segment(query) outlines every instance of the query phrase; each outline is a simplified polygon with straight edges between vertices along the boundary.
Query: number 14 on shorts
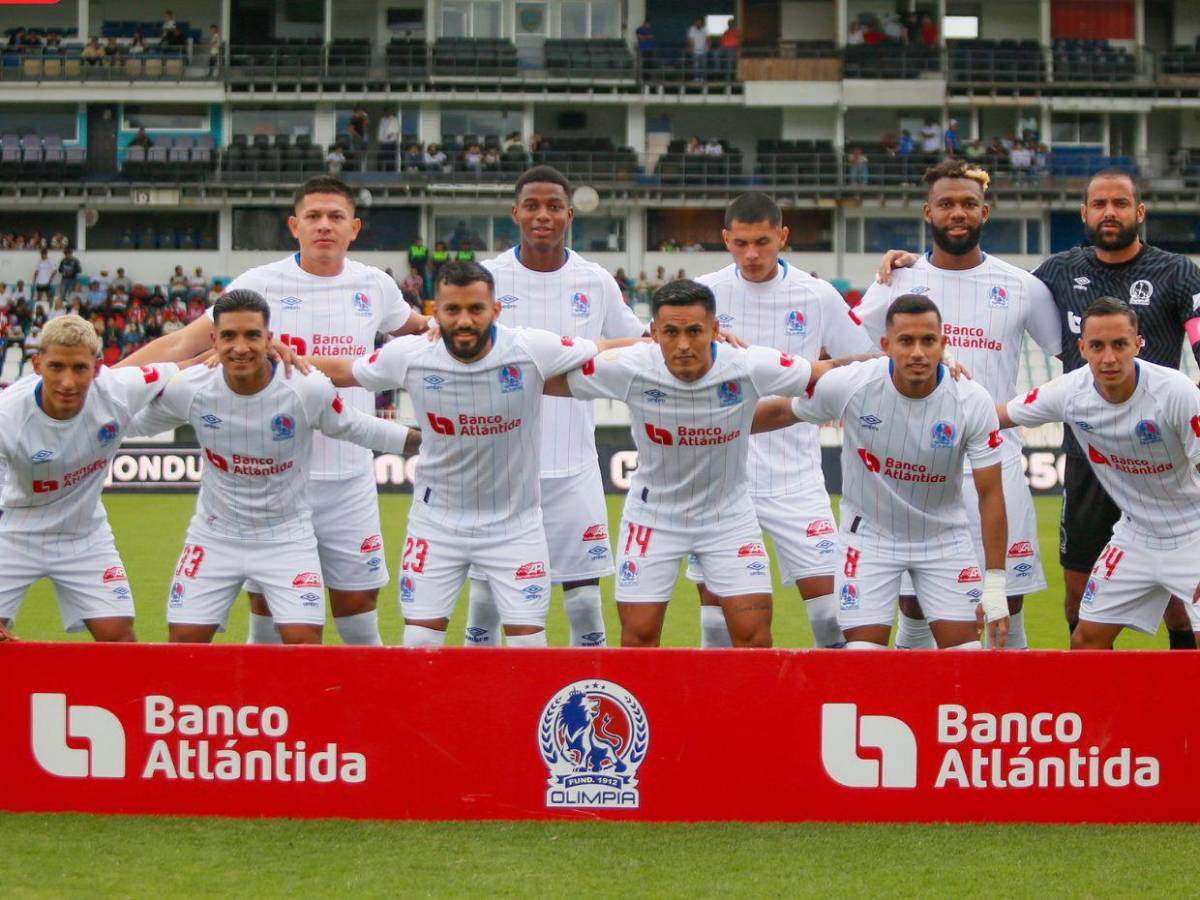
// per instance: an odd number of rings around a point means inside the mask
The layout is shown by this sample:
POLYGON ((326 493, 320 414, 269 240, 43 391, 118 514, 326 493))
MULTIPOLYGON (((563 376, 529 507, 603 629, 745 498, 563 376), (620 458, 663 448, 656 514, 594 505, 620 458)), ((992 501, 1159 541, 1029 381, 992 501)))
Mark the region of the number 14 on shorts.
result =
POLYGON ((637 525, 631 522, 627 526, 627 536, 624 548, 624 556, 636 555, 632 552, 635 545, 638 549, 637 556, 646 557, 653 530, 652 527, 637 525))

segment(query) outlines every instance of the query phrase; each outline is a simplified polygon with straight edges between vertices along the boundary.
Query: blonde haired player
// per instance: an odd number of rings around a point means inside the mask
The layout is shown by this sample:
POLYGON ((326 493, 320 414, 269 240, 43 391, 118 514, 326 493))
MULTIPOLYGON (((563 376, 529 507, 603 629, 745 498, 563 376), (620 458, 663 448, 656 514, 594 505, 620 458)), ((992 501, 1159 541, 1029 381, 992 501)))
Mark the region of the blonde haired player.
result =
POLYGON ((15 383, 0 395, 0 461, 8 471, 0 499, 0 630, 11 626, 29 586, 44 576, 52 582, 66 631, 88 630, 97 641, 134 641, 134 604, 126 572, 117 550, 100 496, 109 466, 132 419, 154 398, 179 367, 171 364, 112 370, 98 366, 101 342, 92 324, 72 313, 52 320, 43 329, 38 353, 33 358, 34 374, 15 383))

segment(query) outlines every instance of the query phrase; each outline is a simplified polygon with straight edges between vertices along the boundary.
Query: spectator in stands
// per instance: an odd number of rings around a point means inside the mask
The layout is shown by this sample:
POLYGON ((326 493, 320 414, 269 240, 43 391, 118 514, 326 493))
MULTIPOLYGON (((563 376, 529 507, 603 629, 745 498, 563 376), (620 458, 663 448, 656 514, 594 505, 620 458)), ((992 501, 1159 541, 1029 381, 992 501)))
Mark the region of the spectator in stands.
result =
POLYGON ((41 234, 40 230, 35 228, 26 241, 26 249, 35 250, 40 250, 47 249, 48 243, 41 234))
POLYGON ((887 158, 895 158, 898 154, 898 144, 892 132, 886 132, 881 142, 881 148, 887 158))
POLYGON ((94 280, 99 283, 101 289, 107 297, 111 295, 111 279, 109 276, 107 269, 102 269, 99 275, 94 280))
POLYGON ((401 127, 399 119, 394 110, 389 110, 380 119, 377 131, 377 140, 380 145, 389 144, 398 144, 401 134, 401 127))
POLYGON ((35 299, 44 299, 48 302, 53 288, 53 284, 57 269, 56 264, 49 259, 47 249, 41 249, 32 279, 35 299))
POLYGON ((144 127, 139 127, 138 131, 130 142, 130 146, 136 146, 141 147, 147 150, 154 146, 154 141, 148 136, 144 127))
POLYGON ((704 27, 704 19, 696 19, 686 32, 686 43, 691 53, 692 65, 691 65, 693 80, 703 80, 707 61, 708 43, 708 36, 704 27))
POLYGON ((698 136, 692 136, 687 141, 685 147, 685 154, 691 156, 698 156, 704 154, 704 146, 700 141, 698 136))
POLYGON ((450 254, 445 242, 441 241, 437 241, 430 257, 431 275, 432 283, 436 284, 438 276, 443 266, 450 261, 450 254))
POLYGON ((1017 140, 1014 144, 1009 156, 1009 160, 1012 171, 1014 183, 1025 180, 1033 175, 1033 154, 1031 149, 1021 141, 1017 140))
POLYGON ((962 152, 957 130, 959 122, 955 119, 950 119, 946 130, 944 134, 944 151, 947 157, 957 157, 962 152))
POLYGON ((182 265, 176 265, 173 273, 170 277, 168 283, 168 295, 169 299, 182 298, 187 298, 189 291, 189 280, 183 269, 182 265))
POLYGON ((108 296, 107 307, 108 311, 114 314, 125 314, 131 298, 123 292, 114 292, 108 296))
POLYGON ((644 19, 636 30, 637 49, 642 52, 651 51, 655 48, 655 39, 651 25, 648 19, 644 19))
POLYGON ((211 307, 219 300, 223 293, 223 286, 220 282, 214 281, 209 290, 205 302, 207 306, 211 307))
POLYGON ((9 36, 5 49, 10 52, 19 52, 23 49, 25 35, 24 30, 20 28, 16 28, 9 36))
POLYGON ((848 179, 850 184, 867 185, 869 178, 868 158, 864 153, 861 146, 854 146, 847 162, 848 179))
POLYGON ((43 50, 48 53, 61 53, 63 49, 63 43, 62 36, 57 32, 52 32, 47 35, 43 50))
POLYGON ((17 348, 19 363, 19 374, 23 372, 24 365, 23 350, 25 334, 25 329, 21 317, 15 313, 10 314, 6 334, 7 348, 17 348))
POLYGON ((169 309, 162 313, 162 318, 161 331, 164 335, 173 333, 180 330, 184 327, 184 323, 179 320, 175 312, 169 309))
POLYGON ((16 283, 12 290, 12 304, 15 308, 23 303, 28 302, 29 296, 29 292, 25 282, 19 279, 16 283))
POLYGON ((161 336, 163 332, 163 312, 155 309, 146 319, 143 326, 145 340, 149 341, 161 336))
POLYGON ((105 63, 109 65, 114 65, 118 63, 124 55, 124 51, 118 43, 115 36, 110 36, 107 41, 104 48, 105 54, 105 63))
POLYGON ((623 268, 618 268, 614 274, 614 277, 621 291, 623 300, 627 305, 632 306, 634 302, 633 297, 636 287, 636 282, 626 274, 623 268))
POLYGON ((929 13, 921 13, 920 30, 920 41, 922 45, 928 49, 935 49, 938 45, 938 40, 939 36, 937 24, 929 13))
POLYGON ((325 159, 328 171, 331 175, 338 176, 342 171, 346 158, 343 152, 340 144, 334 144, 330 146, 325 159))
POLYGON ((1004 158, 1008 156, 1008 149, 1004 144, 999 135, 993 137, 988 149, 989 154, 1000 158, 1004 158))
POLYGON ((703 151, 706 156, 715 157, 719 157, 724 155, 724 147, 721 142, 717 137, 710 137, 703 147, 703 151))
POLYGON ((404 150, 401 160, 401 167, 403 171, 420 171, 424 166, 424 157, 419 144, 414 142, 407 145, 404 150))
POLYGON ((52 250, 61 251, 66 249, 69 245, 69 241, 65 234, 60 231, 56 231, 51 237, 49 241, 49 248, 52 250))
POLYGON ((977 138, 970 143, 966 148, 964 152, 966 159, 973 162, 981 162, 986 157, 987 149, 983 144, 981 140, 977 138))
POLYGON ((208 282, 203 273, 203 268, 197 265, 189 282, 188 300, 198 296, 202 300, 206 298, 208 290, 208 282))
POLYGON ((99 43, 97 37, 91 37, 86 45, 81 52, 81 57, 85 64, 91 66, 98 66, 103 62, 105 55, 105 49, 99 43))
POLYGON ((424 291, 424 280, 421 275, 414 271, 410 270, 409 274, 399 286, 403 295, 408 303, 419 311, 422 307, 422 303, 424 291))
POLYGON ((1039 143, 1034 150, 1033 155, 1033 166, 1036 178, 1037 177, 1048 172, 1050 161, 1050 149, 1045 143, 1039 143))
POLYGON ((504 153, 515 152, 522 152, 525 150, 520 131, 515 131, 505 137, 502 143, 502 150, 504 153))
POLYGON ((189 323, 205 315, 206 308, 204 303, 198 300, 193 300, 186 305, 181 312, 179 308, 183 304, 177 301, 177 306, 175 310, 177 316, 184 315, 189 323))
POLYGON ((167 298, 161 285, 155 285, 151 294, 147 299, 147 303, 152 307, 161 308, 167 306, 167 298))
POLYGON ((718 53, 722 68, 727 71, 732 70, 736 64, 737 56, 742 41, 740 31, 737 27, 735 21, 731 19, 728 24, 726 29, 719 39, 719 48, 718 53))
POLYGON ((423 161, 424 168, 429 171, 440 172, 445 170, 447 159, 445 152, 441 150, 440 146, 436 143, 430 143, 426 148, 423 161))
POLYGON ((114 290, 119 287, 124 289, 127 294, 132 292, 133 285, 131 279, 128 278, 123 268, 119 267, 116 271, 116 277, 113 279, 112 286, 114 290))
POLYGON ((499 172, 501 163, 498 147, 490 146, 484 152, 482 163, 482 168, 484 172, 499 172))
POLYGON ((144 54, 147 50, 143 33, 141 29, 137 29, 134 34, 129 44, 126 49, 127 54, 132 55, 137 55, 144 54))
POLYGON ((5 319, 12 304, 12 294, 7 284, 0 282, 0 320, 5 319))
POLYGON ((898 14, 894 12, 888 12, 883 18, 882 29, 887 40, 899 43, 905 43, 907 40, 907 32, 898 14))
POLYGON ((687 276, 686 272, 683 268, 679 268, 675 276, 674 280, 686 280, 687 276))
POLYGON ((209 52, 209 65, 210 73, 219 67, 221 58, 222 42, 220 32, 217 24, 211 24, 207 41, 209 52))
POLYGON ((856 20, 850 24, 846 42, 848 46, 859 46, 865 44, 865 34, 863 26, 859 21, 856 20))
POLYGON ((369 115, 363 106, 359 104, 354 107, 349 121, 348 128, 351 144, 351 149, 358 153, 365 152, 369 144, 369 115))
POLYGON ((454 255, 455 261, 464 262, 473 262, 475 258, 475 251, 471 243, 468 239, 464 238, 461 242, 457 251, 454 255))
POLYGON ((482 170, 482 150, 478 144, 471 144, 465 150, 463 156, 463 163, 467 170, 478 173, 482 170))
POLYGON ((40 34, 31 30, 24 33, 23 45, 26 51, 40 51, 43 46, 43 40, 40 34))
POLYGON ((920 131, 921 150, 928 157, 935 157, 943 151, 943 134, 936 121, 933 117, 926 117, 924 125, 920 131))
POLYGON ((169 31, 173 31, 177 28, 177 24, 171 9, 165 9, 161 29, 164 34, 169 31))

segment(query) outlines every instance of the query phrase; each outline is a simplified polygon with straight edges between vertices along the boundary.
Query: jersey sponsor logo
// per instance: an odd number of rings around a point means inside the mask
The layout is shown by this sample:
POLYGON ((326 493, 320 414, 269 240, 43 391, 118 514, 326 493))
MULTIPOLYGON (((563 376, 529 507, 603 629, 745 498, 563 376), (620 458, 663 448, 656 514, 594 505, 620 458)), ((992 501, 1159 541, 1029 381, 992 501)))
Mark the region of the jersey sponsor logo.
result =
POLYGON ((366 554, 371 553, 376 553, 381 551, 383 546, 381 535, 375 534, 364 539, 360 545, 360 553, 366 554))
POLYGON ((314 572, 301 572, 295 576, 292 582, 292 586, 297 588, 318 587, 322 587, 321 574, 314 572))
POLYGON ((1091 462, 1098 465, 1108 465, 1109 463, 1107 457, 1090 444, 1088 446, 1088 457, 1091 462))
POLYGON ((1009 304, 1009 299, 1008 294, 1005 288, 1001 286, 993 286, 989 292, 989 306, 993 308, 1008 308, 1009 304))
POLYGON ((1028 392, 1025 397, 1023 403, 1026 404, 1031 404, 1035 402, 1038 396, 1040 388, 1035 388, 1028 392))
POLYGON ((1161 431, 1157 423, 1152 420, 1145 419, 1138 422, 1135 427, 1135 434, 1141 444, 1145 445, 1161 443, 1162 439, 1161 431))
POLYGON ((785 317, 785 335, 802 336, 807 333, 807 321, 802 311, 798 310, 790 310, 785 317))
POLYGON ((574 339, 569 336, 560 336, 560 342, 562 346, 570 348, 574 347, 574 339))
POLYGON ((523 390, 523 375, 520 367, 515 365, 505 365, 500 368, 498 374, 498 378, 502 394, 515 392, 523 390))
POLYGON ((47 462, 55 458, 57 454, 56 450, 46 449, 41 449, 32 454, 30 459, 33 464, 38 464, 47 462))
POLYGON ((942 421, 931 427, 931 445, 933 449, 942 448, 948 448, 953 446, 955 439, 955 431, 953 423, 942 421))
POLYGON ((743 545, 738 549, 737 554, 738 558, 753 557, 766 557, 766 552, 762 543, 758 542, 752 542, 743 545))
POLYGON ((372 364, 376 362, 380 354, 381 350, 375 350, 368 358, 368 364, 372 364))
POLYGON ((1007 555, 1010 558, 1026 558, 1034 556, 1034 549, 1031 541, 1020 541, 1012 544, 1008 550, 1007 555))
POLYGON ((828 539, 823 539, 814 545, 820 554, 825 555, 832 554, 836 547, 836 543, 828 539))
POLYGON ((806 537, 815 537, 835 534, 836 530, 833 522, 828 519, 820 519, 809 522, 806 529, 806 537))
POLYGON ((787 368, 792 366, 795 361, 794 357, 786 353, 781 353, 779 362, 781 366, 787 368))
POLYGON ((626 559, 621 564, 618 573, 618 580, 620 585, 626 586, 630 586, 638 584, 640 575, 637 563, 633 560, 626 559))
POLYGON ((597 560, 605 558, 609 555, 609 548, 605 545, 598 545, 591 548, 587 551, 589 557, 597 560))
POLYGON ((356 292, 352 298, 352 302, 355 312, 361 316, 369 316, 371 313, 371 305, 369 297, 365 292, 356 292))
POLYGON ((997 429, 989 432, 988 441, 988 447, 994 449, 1000 447, 1004 441, 1001 431, 997 429))
POLYGON ((427 412, 427 417, 434 432, 438 434, 450 436, 455 434, 454 424, 451 420, 445 417, 439 416, 432 412, 427 412))
POLYGON ((1020 563, 1013 567, 1014 574, 1019 578, 1027 577, 1033 572, 1033 566, 1028 563, 1020 563))
POLYGON ((768 568, 768 566, 764 563, 757 560, 746 565, 746 570, 749 571, 752 576, 761 576, 765 574, 768 568))
POLYGON ((301 298, 289 295, 280 300, 280 304, 284 310, 291 310, 299 308, 302 304, 301 298))
POLYGON ((107 447, 115 441, 118 435, 118 426, 115 421, 111 421, 101 426, 97 434, 98 441, 102 447, 107 447))
POLYGON ((331 407, 336 414, 342 414, 344 407, 343 399, 339 393, 336 393, 331 403, 331 407))
POLYGON ((720 407, 727 407, 736 405, 741 403, 743 399, 742 390, 739 382, 736 381, 722 382, 718 387, 717 392, 720 407))
POLYGON ((185 591, 185 587, 181 581, 175 581, 172 585, 169 597, 169 604, 173 607, 177 608, 181 606, 185 591))
POLYGON ((859 417, 859 421, 863 428, 870 430, 877 431, 884 420, 873 414, 868 414, 859 417))
POLYGON ((1068 310, 1067 315, 1067 322, 1069 330, 1075 334, 1081 334, 1081 328, 1082 316, 1068 310))
POLYGON ((224 421, 214 414, 210 413, 201 417, 201 422, 205 428, 217 430, 224 421))
POLYGON ((644 397, 648 403, 658 405, 664 403, 668 397, 667 393, 658 389, 650 389, 643 392, 644 397))
POLYGON ((515 580, 524 580, 542 578, 546 576, 547 572, 546 566, 544 561, 536 561, 523 564, 516 569, 514 576, 515 580))
POLYGON ((1090 423, 1082 420, 1078 420, 1074 422, 1075 426, 1082 431, 1087 432, 1092 431, 1093 427, 1090 423))
POLYGON ((307 608, 315 608, 320 606, 322 599, 319 594, 312 592, 306 592, 299 597, 303 606, 307 608))
POLYGON ((869 472, 876 473, 881 472, 881 465, 879 459, 873 454, 868 451, 864 448, 859 448, 857 452, 859 457, 869 472))
POLYGON ((145 384, 151 384, 157 382, 160 376, 158 371, 156 368, 148 366, 142 366, 141 369, 145 384))
POLYGON ((1194 415, 1190 421, 1190 425, 1194 433, 1197 437, 1200 437, 1200 415, 1194 415))
POLYGON ((571 296, 571 305, 573 317, 588 319, 591 309, 591 301, 585 293, 577 292, 571 296))
MULTIPOLYGON (((541 713, 537 734, 538 750, 549 772, 544 803, 549 808, 637 808, 640 804, 639 782, 636 774, 647 753, 649 740, 648 720, 644 710, 634 695, 617 683, 598 679, 589 679, 568 684, 554 694, 541 713)), ((597 634, 593 639, 597 645, 603 636, 597 634)))
POLYGON ((947 346, 968 349, 979 349, 990 350, 999 352, 1004 349, 1003 342, 987 336, 983 328, 968 326, 959 326, 945 321, 942 327, 943 333, 947 339, 947 346))
POLYGON ((602 541, 608 541, 608 536, 607 525, 603 523, 597 523, 587 527, 584 532, 582 538, 583 542, 602 541))
POLYGON ((114 566, 106 568, 102 576, 102 583, 107 584, 119 581, 127 581, 127 574, 124 566, 114 566))
POLYGON ((585 362, 580 369, 581 373, 585 376, 593 376, 595 373, 595 362, 594 358, 585 362))
POLYGON ((840 592, 839 605, 840 610, 845 611, 854 610, 859 608, 859 592, 855 583, 847 582, 842 587, 840 592))
POLYGON ((501 296, 498 301, 503 309, 512 309, 517 305, 519 298, 510 294, 501 296))
POLYGON ((1130 286, 1129 301, 1130 305, 1149 305, 1152 296, 1154 292, 1154 286, 1150 281, 1143 279, 1139 279, 1130 286))
POLYGON ((59 490, 59 484, 57 480, 38 480, 34 479, 32 483, 32 489, 34 493, 47 493, 59 490))
POLYGON ((271 428, 273 441, 280 441, 293 438, 295 431, 295 422, 291 417, 285 414, 278 414, 271 419, 271 428))
POLYGON ((651 442, 665 446, 672 446, 674 441, 671 433, 665 429, 656 426, 651 423, 647 422, 644 427, 647 435, 651 442))
POLYGON ((972 566, 961 570, 957 578, 958 583, 976 583, 982 581, 982 576, 978 567, 972 566))
POLYGON ((415 595, 415 580, 407 573, 401 576, 399 588, 401 603, 410 603, 414 601, 415 595))
POLYGON ((426 388, 430 390, 441 390, 447 379, 435 374, 424 376, 423 382, 426 388))

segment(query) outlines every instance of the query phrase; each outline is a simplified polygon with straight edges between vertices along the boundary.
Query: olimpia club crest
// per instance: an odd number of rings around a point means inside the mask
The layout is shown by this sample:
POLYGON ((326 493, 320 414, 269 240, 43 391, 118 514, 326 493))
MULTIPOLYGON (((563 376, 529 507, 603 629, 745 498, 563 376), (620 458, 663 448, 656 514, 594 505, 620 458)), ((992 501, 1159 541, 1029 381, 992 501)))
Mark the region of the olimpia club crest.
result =
POLYGON ((540 717, 538 739, 540 753, 550 772, 547 784, 546 806, 552 808, 639 808, 640 792, 636 773, 647 753, 649 737, 648 723, 642 706, 631 693, 616 683, 602 680, 583 680, 570 684, 558 691, 545 707, 540 717))

